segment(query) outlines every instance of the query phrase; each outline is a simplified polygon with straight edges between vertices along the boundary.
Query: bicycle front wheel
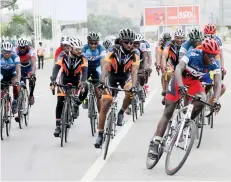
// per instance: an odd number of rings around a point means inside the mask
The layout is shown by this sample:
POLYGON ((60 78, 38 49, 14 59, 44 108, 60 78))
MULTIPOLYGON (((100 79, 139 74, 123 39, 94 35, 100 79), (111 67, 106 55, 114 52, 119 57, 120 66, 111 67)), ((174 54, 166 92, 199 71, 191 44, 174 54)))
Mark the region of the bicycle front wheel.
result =
POLYGON ((195 121, 189 120, 185 125, 183 130, 182 133, 179 133, 179 129, 173 137, 168 150, 167 153, 165 164, 165 170, 168 175, 173 175, 179 171, 187 159, 189 155, 193 145, 195 139, 196 133, 196 126, 194 122, 195 121), (176 166, 172 167, 170 166, 171 164, 171 158, 173 158, 172 154, 173 148, 174 147, 178 148, 184 151, 186 151, 182 158, 176 166), (178 143, 176 147, 176 141, 179 134, 180 136, 180 138, 178 143), (185 144, 181 144, 184 142, 187 143, 185 144), (190 139, 189 143, 188 141, 188 139, 190 139), (190 144, 186 145, 188 143, 190 144), (183 142, 182 140, 183 138, 183 142))
POLYGON ((25 124, 27 127, 29 123, 29 108, 30 110, 29 99, 28 91, 26 88, 24 94, 25 94, 24 97, 24 106, 23 110, 24 108, 23 112, 25 124))
POLYGON ((199 142, 198 140, 197 148, 201 147, 200 146, 203 134, 204 120, 204 108, 198 117, 197 128, 198 136, 199 142))
POLYGON ((104 156, 104 160, 106 159, 108 151, 110 141, 112 134, 112 126, 114 119, 114 113, 112 110, 110 114, 109 114, 107 126, 105 136, 105 147, 104 156))
POLYGON ((11 120, 13 116, 12 115, 12 109, 11 100, 12 99, 8 98, 8 104, 7 111, 8 109, 6 124, 6 133, 8 137, 10 135, 11 125, 11 120))
POLYGON ((63 109, 61 122, 62 123, 61 126, 61 147, 63 147, 64 139, 66 143, 67 137, 66 133, 67 131, 68 115, 68 108, 67 101, 66 101, 63 109))
POLYGON ((18 100, 18 114, 19 122, 18 120, 19 124, 19 128, 22 129, 23 127, 23 122, 24 118, 23 111, 24 94, 22 90, 21 89, 20 94, 18 100))
POLYGON ((89 112, 90 119, 91 129, 92 136, 93 138, 96 131, 96 122, 95 124, 96 117, 95 108, 94 99, 92 95, 90 96, 89 97, 89 110, 90 114, 89 112))
POLYGON ((1 140, 4 140, 5 136, 5 122, 4 119, 5 121, 6 110, 6 106, 5 99, 2 99, 1 102, 1 140))
POLYGON ((136 108, 136 104, 134 99, 133 98, 132 102, 131 106, 132 104, 132 110, 133 122, 135 122, 137 113, 135 112, 137 112, 136 108))

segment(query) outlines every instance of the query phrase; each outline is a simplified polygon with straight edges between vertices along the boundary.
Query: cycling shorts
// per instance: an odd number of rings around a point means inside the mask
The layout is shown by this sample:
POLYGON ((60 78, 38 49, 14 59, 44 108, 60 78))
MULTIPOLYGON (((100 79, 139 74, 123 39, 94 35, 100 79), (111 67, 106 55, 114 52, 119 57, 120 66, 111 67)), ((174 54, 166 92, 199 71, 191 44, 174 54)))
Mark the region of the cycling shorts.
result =
MULTIPOLYGON (((91 79, 96 80, 100 80, 101 74, 101 67, 98 67, 94 70, 89 69, 88 72, 88 80, 91 76, 91 79)), ((97 81, 93 81, 93 84, 97 84, 98 82, 97 81)))
MULTIPOLYGON (((183 78, 183 84, 189 87, 188 90, 188 94, 193 95, 195 95, 201 92, 204 92, 205 94, 205 91, 200 81, 201 80, 194 80, 186 78, 183 78)), ((178 85, 176 80, 174 76, 170 81, 168 87, 165 99, 168 100, 174 101, 175 102, 179 100, 180 96, 178 92, 178 85)))
POLYGON ((16 71, 14 72, 9 72, 3 71, 0 73, 1 77, 0 75, 1 78, 1 82, 4 82, 11 83, 11 81, 16 75, 16 71))
MULTIPOLYGON (((80 77, 79 75, 74 77, 68 77, 63 74, 61 74, 60 78, 58 83, 64 85, 69 84, 67 83, 72 83, 73 86, 78 86, 80 82, 80 77)), ((66 96, 66 89, 63 87, 58 87, 57 90, 57 96, 66 96)))
POLYGON ((33 71, 32 70, 32 66, 30 65, 25 67, 21 66, 21 77, 27 77, 29 72, 33 71))
MULTIPOLYGON (((129 85, 129 86, 132 85, 131 75, 129 74, 120 74, 122 75, 116 74, 109 74, 107 78, 106 79, 106 85, 112 87, 116 87, 117 89, 119 85, 122 89, 123 88, 129 85)), ((112 99, 112 97, 116 96, 117 92, 113 90, 109 89, 105 89, 104 94, 103 92, 102 98, 111 99, 112 99)))

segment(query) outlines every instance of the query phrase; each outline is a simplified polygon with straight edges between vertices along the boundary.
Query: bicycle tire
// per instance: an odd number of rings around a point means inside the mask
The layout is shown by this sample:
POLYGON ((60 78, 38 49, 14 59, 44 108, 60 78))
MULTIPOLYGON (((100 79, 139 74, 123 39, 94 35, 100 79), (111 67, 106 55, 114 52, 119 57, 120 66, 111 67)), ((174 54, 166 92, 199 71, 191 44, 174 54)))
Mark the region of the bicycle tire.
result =
POLYGON ((5 124, 4 120, 4 116, 6 111, 4 110, 6 110, 5 105, 5 99, 1 99, 1 140, 4 140, 5 136, 4 138, 4 128, 5 128, 4 124, 5 124))
POLYGON ((12 115, 12 111, 11 98, 7 98, 9 99, 9 106, 8 110, 9 114, 7 118, 6 127, 6 134, 9 138, 10 135, 11 127, 11 120, 13 116, 12 115))
POLYGON ((135 102, 133 98, 132 102, 131 106, 132 104, 132 112, 133 122, 135 122, 135 113, 136 107, 135 109, 136 105, 135 107, 135 102))
POLYGON ((203 134, 204 122, 204 109, 203 109, 199 116, 199 120, 201 120, 201 126, 200 130, 199 139, 197 147, 198 149, 200 147, 203 134))
POLYGON ((63 147, 63 144, 65 139, 63 138, 65 138, 65 134, 67 125, 66 126, 67 118, 67 101, 65 101, 65 103, 61 119, 61 147, 63 147))
POLYGON ((95 127, 95 116, 94 101, 93 96, 89 96, 89 110, 90 114, 89 112, 90 118, 91 130, 92 136, 93 138, 96 130, 95 127))
POLYGON ((210 127, 213 128, 213 113, 210 117, 210 127))
POLYGON ((67 143, 67 140, 69 132, 71 125, 71 123, 74 123, 69 120, 73 120, 73 117, 71 115, 71 110, 68 106, 68 111, 67 109, 68 113, 67 120, 68 121, 66 125, 65 132, 65 143, 67 143))
POLYGON ((173 147, 174 146, 177 139, 177 137, 179 134, 179 130, 177 131, 172 140, 168 150, 167 153, 165 164, 165 170, 168 175, 173 175, 178 172, 186 161, 190 153, 195 139, 196 133, 196 126, 194 122, 195 121, 190 120, 189 123, 191 127, 191 139, 189 145, 187 149, 188 149, 186 153, 181 161, 178 165, 177 167, 176 167, 172 170, 169 169, 169 163, 171 154, 173 147))
POLYGON ((25 98, 26 102, 25 100, 26 105, 25 103, 26 111, 26 113, 23 113, 24 117, 25 125, 28 126, 29 122, 29 111, 30 107, 29 102, 29 96, 28 91, 29 90, 25 89, 25 98))
POLYGON ((109 115, 110 117, 108 120, 106 131, 105 138, 105 145, 104 156, 104 160, 106 159, 108 151, 109 146, 112 133, 112 126, 114 119, 114 112, 113 109, 109 115))
POLYGON ((18 110, 19 124, 19 128, 22 129, 23 127, 23 119, 24 121, 23 111, 21 110, 23 110, 22 106, 24 98, 23 99, 24 95, 22 90, 21 89, 20 94, 18 100, 18 110))

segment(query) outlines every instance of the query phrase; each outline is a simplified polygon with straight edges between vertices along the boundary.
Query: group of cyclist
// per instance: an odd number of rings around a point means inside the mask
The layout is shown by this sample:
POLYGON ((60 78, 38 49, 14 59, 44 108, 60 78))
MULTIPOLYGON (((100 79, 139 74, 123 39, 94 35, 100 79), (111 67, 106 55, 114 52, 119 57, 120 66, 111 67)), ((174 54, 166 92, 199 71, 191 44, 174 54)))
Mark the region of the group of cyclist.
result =
MULTIPOLYGON (((167 32, 163 33, 160 40, 157 45, 156 50, 156 67, 157 71, 161 70, 162 74, 161 81, 163 90, 161 95, 165 97, 162 102, 165 106, 163 114, 159 122, 153 138, 150 143, 149 152, 149 157, 155 160, 158 156, 161 142, 167 127, 167 125, 172 116, 177 105, 177 102, 181 96, 185 97, 187 93, 191 95, 195 95, 200 96, 202 100, 206 100, 206 93, 214 86, 214 95, 210 98, 209 102, 214 105, 215 112, 219 111, 221 106, 219 102, 219 98, 225 91, 225 87, 222 83, 222 80, 226 72, 224 68, 224 62, 222 48, 222 43, 220 39, 216 34, 216 27, 212 24, 206 24, 203 32, 195 28, 191 30, 188 36, 190 40, 185 40, 185 33, 181 30, 176 30, 173 37, 167 32), (203 86, 204 83, 205 89, 203 86)), ((193 101, 194 107, 191 118, 194 120, 202 110, 204 106, 200 101, 193 101)))
MULTIPOLYGON (((76 37, 62 37, 60 44, 55 53, 55 63, 52 73, 50 87, 53 91, 57 83, 64 85, 68 83, 78 87, 78 96, 74 97, 74 107, 73 116, 75 120, 79 115, 79 107, 82 103, 83 108, 88 108, 88 103, 87 99, 88 91, 87 79, 92 79, 95 86, 95 90, 99 115, 98 130, 98 136, 95 143, 95 148, 100 148, 103 141, 104 127, 107 113, 109 110, 112 100, 116 93, 112 90, 104 86, 117 87, 119 86, 129 91, 125 95, 122 106, 118 113, 117 125, 122 127, 124 120, 124 112, 129 113, 129 106, 131 102, 133 94, 137 93, 137 81, 148 93, 148 78, 152 71, 152 58, 150 45, 144 38, 143 34, 136 34, 133 30, 125 28, 120 30, 118 37, 115 41, 105 40, 102 45, 99 43, 100 39, 98 34, 93 32, 88 34, 87 39, 87 44, 83 45, 82 41, 76 37)), ((155 64, 157 72, 161 71, 162 94, 163 98, 162 102, 165 106, 163 115, 159 122, 154 136, 150 143, 150 156, 155 157, 158 155, 158 148, 164 134, 168 122, 172 116, 176 106, 176 102, 180 96, 188 93, 194 95, 199 95, 205 99, 208 91, 214 86, 214 94, 210 100, 216 107, 217 112, 220 108, 219 98, 225 91, 225 86, 221 84, 222 76, 226 74, 222 50, 222 42, 216 35, 216 26, 209 24, 204 27, 204 33, 195 28, 190 31, 188 41, 183 30, 177 29, 172 37, 170 32, 164 32, 157 43, 155 56, 156 60, 155 64), (205 90, 201 82, 207 83, 205 90)), ((29 81, 30 89, 29 101, 32 106, 34 102, 33 92, 35 87, 36 57, 34 49, 28 45, 28 41, 24 39, 19 39, 16 51, 13 51, 14 47, 10 42, 6 41, 2 43, 1 63, 1 81, 11 82, 13 86, 13 95, 12 110, 15 115, 17 112, 17 99, 19 94, 20 82, 23 77, 34 77, 29 81)), ((60 128, 63 105, 66 92, 65 88, 58 87, 57 91, 56 120, 56 127, 54 133, 54 137, 59 137, 61 130, 60 128)), ((192 115, 192 120, 200 113, 203 107, 200 102, 194 102, 195 109, 192 115)))

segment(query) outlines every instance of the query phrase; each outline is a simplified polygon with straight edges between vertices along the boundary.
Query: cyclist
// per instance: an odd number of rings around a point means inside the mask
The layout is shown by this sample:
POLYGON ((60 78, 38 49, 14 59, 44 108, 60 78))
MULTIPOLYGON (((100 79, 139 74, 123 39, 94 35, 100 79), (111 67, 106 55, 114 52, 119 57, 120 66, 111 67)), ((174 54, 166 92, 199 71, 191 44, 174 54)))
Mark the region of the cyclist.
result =
MULTIPOLYGON (((74 99, 75 102, 73 108, 74 108, 73 113, 73 118, 75 119, 78 117, 79 113, 79 106, 86 97, 88 93, 88 88, 86 83, 85 85, 85 83, 87 79, 87 70, 88 64, 86 59, 81 53, 82 46, 82 42, 78 39, 74 39, 69 43, 70 45, 70 51, 66 54, 63 55, 56 63, 53 69, 53 72, 51 78, 51 90, 54 90, 54 86, 55 86, 58 73, 61 71, 61 75, 59 79, 59 83, 64 85, 68 83, 72 83, 74 87, 75 86, 79 86, 79 88, 82 88, 80 92, 79 97, 75 96, 74 99)), ((60 127, 61 123, 61 117, 65 95, 65 89, 60 87, 58 87, 57 101, 56 112, 56 128, 54 134, 55 137, 59 137, 61 131, 60 127)))
MULTIPOLYGON (((206 100, 206 95, 204 90, 199 79, 200 76, 205 74, 211 70, 214 71, 215 93, 215 98, 213 102, 216 112, 218 112, 220 108, 220 105, 218 101, 220 95, 221 89, 221 72, 219 64, 215 57, 220 51, 218 43, 212 39, 205 39, 202 43, 202 50, 198 50, 194 49, 187 53, 180 61, 176 68, 175 72, 175 76, 171 79, 166 96, 166 104, 164 112, 162 117, 158 124, 158 126, 154 136, 150 143, 150 147, 149 154, 150 158, 156 158, 158 155, 158 151, 159 145, 165 132, 168 122, 171 118, 175 109, 177 104, 177 100, 179 99, 180 95, 185 96, 187 92, 185 85, 189 86, 188 93, 192 95, 197 95, 201 96, 202 100, 206 100)), ((194 107, 191 118, 195 119, 198 114, 200 113, 204 106, 203 104, 198 101, 193 101, 194 107)))
MULTIPOLYGON (((97 33, 91 32, 93 33, 89 33, 87 37, 88 43, 83 47, 82 51, 84 55, 88 61, 88 78, 90 78, 94 80, 99 80, 101 75, 101 62, 104 58, 106 56, 106 52, 103 46, 99 44, 99 36, 97 33)), ((100 110, 100 99, 101 95, 99 89, 95 87, 95 91, 97 99, 97 103, 98 111, 100 110)), ((88 102, 87 97, 82 106, 86 109, 88 108, 88 102)), ((98 82, 96 81, 97 82, 92 82, 95 84, 98 82)))
MULTIPOLYGON (((168 84, 174 72, 176 66, 178 65, 179 61, 179 53, 181 46, 184 41, 185 37, 185 34, 183 30, 179 29, 177 29, 174 34, 174 39, 168 42, 165 47, 163 52, 162 59, 162 67, 164 71, 164 76, 166 88, 168 88, 168 84)), ((165 96, 162 101, 163 106, 165 103, 165 96)))
MULTIPOLYGON (((102 66, 102 75, 101 79, 103 84, 106 84, 113 87, 118 87, 117 82, 123 88, 129 90, 134 91, 137 81, 137 77, 139 66, 140 61, 138 56, 133 49, 132 45, 135 38, 135 34, 133 30, 127 29, 121 29, 119 35, 120 40, 121 38, 121 45, 115 46, 111 52, 109 52, 105 59, 105 63, 102 66)), ((103 139, 104 127, 106 116, 112 102, 112 98, 116 93, 109 89, 106 89, 102 97, 102 107, 99 114, 98 135, 95 145, 96 148, 100 148, 102 144, 103 139)), ((130 93, 126 92, 122 107, 118 114, 117 126, 122 126, 123 124, 124 112, 130 104, 132 99, 130 93)))
POLYGON ((161 77, 162 91, 161 95, 164 96, 165 96, 166 92, 166 86, 165 82, 164 71, 161 67, 162 63, 162 57, 164 48, 167 43, 167 42, 171 40, 171 34, 168 32, 163 32, 160 37, 160 40, 157 42, 155 50, 156 60, 156 64, 155 62, 157 73, 161 69, 161 72, 162 73, 161 77))
POLYGON ((58 59, 59 61, 59 58, 63 56, 63 54, 64 54, 68 53, 70 46, 70 37, 66 36, 63 36, 61 39, 60 43, 60 47, 57 48, 55 52, 55 61, 56 63, 58 59))
POLYGON ((193 28, 188 35, 189 39, 190 40, 185 41, 181 46, 180 50, 179 59, 181 59, 187 52, 193 50, 191 49, 195 49, 197 46, 201 45, 201 43, 203 39, 203 35, 201 31, 196 28, 193 28))
POLYGON ((18 104, 17 101, 19 94, 19 88, 18 83, 20 82, 21 76, 21 69, 20 60, 18 56, 14 53, 13 52, 13 47, 12 43, 8 42, 9 41, 4 41, 2 44, 1 48, 2 50, 0 56, 0 61, 1 73, 0 71, 1 78, 1 82, 11 82, 13 85, 13 96, 12 109, 12 113, 15 114, 17 113, 18 104))
POLYGON ((105 40, 103 43, 103 45, 106 50, 106 52, 109 52, 110 48, 111 48, 112 44, 110 40, 105 40))
MULTIPOLYGON (((36 64, 36 54, 34 48, 30 46, 29 45, 28 41, 26 39, 20 38, 18 41, 18 47, 16 48, 16 52, 20 59, 21 65, 21 76, 24 77, 28 77, 32 79, 29 79, 30 94, 29 95, 29 104, 31 105, 35 104, 33 103, 35 102, 33 93, 34 93, 36 77, 35 78, 36 64)), ((15 119, 17 119, 16 117, 15 119)))

